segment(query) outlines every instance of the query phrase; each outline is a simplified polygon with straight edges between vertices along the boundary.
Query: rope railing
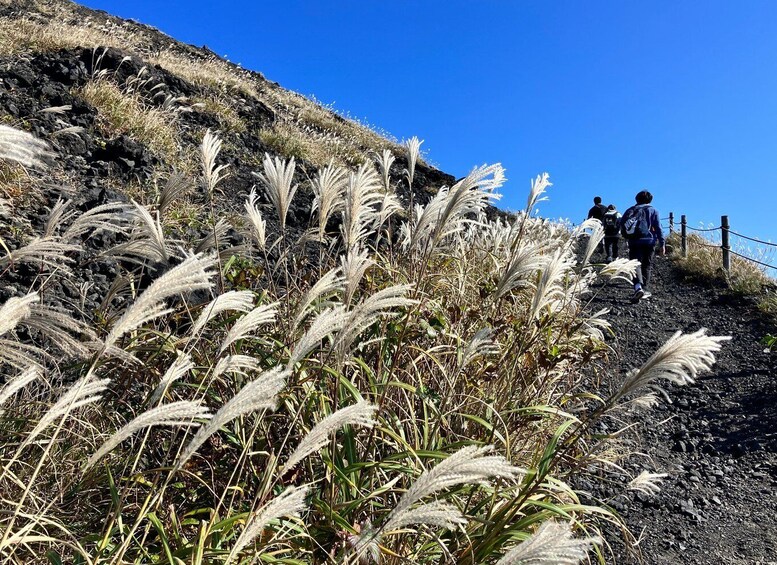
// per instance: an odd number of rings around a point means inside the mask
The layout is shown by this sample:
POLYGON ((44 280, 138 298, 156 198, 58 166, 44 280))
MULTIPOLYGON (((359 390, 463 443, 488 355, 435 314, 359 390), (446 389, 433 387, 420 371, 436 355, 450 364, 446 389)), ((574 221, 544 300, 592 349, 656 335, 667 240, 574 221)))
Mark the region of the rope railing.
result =
POLYGON ((732 230, 729 230, 729 233, 738 237, 764 245, 775 247, 777 247, 777 243, 762 240, 741 234, 732 230))
MULTIPOLYGON (((769 269, 777 270, 777 266, 758 260, 738 252, 731 249, 730 242, 730 234, 738 237, 764 245, 777 247, 777 244, 748 236, 734 231, 730 229, 729 220, 727 215, 721 216, 721 225, 716 227, 708 228, 694 228, 687 225, 687 219, 685 215, 681 215, 681 252, 683 257, 687 256, 688 241, 687 234, 687 230, 689 229, 695 232, 708 232, 721 231, 721 244, 714 244, 695 241, 694 244, 704 247, 711 248, 720 248, 722 251, 722 256, 723 266, 726 271, 730 271, 730 255, 734 255, 741 258, 769 269)), ((670 212, 669 219, 669 229, 670 233, 674 233, 675 229, 674 218, 674 214, 670 212)))
POLYGON ((732 250, 729 250, 730 253, 735 255, 741 258, 757 264, 768 268, 777 270, 777 266, 766 263, 752 258, 732 250))

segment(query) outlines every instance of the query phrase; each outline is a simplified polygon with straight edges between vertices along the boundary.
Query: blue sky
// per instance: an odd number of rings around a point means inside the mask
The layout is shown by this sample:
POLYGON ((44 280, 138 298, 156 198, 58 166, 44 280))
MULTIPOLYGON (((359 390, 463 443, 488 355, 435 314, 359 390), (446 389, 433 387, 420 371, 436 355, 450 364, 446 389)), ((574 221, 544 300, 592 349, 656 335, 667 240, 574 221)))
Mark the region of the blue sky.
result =
POLYGON ((513 210, 523 206, 532 176, 547 170, 554 185, 539 210, 543 216, 582 219, 596 193, 625 210, 640 189, 649 189, 662 216, 687 213, 690 225, 719 224, 721 214, 729 214, 732 228, 763 239, 777 240, 777 2, 765 0, 733 1, 530 1, 460 0, 408 1, 343 0, 326 2, 292 0, 215 2, 196 0, 87 0, 84 4, 157 27, 178 40, 208 47, 284 86, 323 101, 392 133, 396 138, 421 137, 429 160, 451 174, 462 176, 477 164, 500 162, 508 169, 502 206, 513 210))

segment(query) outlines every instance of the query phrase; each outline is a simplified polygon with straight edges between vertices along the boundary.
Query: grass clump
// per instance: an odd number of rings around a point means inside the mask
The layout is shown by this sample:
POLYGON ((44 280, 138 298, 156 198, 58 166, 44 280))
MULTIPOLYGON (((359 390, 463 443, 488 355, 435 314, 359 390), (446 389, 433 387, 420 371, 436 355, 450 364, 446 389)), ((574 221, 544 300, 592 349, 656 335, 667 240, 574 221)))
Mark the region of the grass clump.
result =
POLYGON ((147 147, 150 151, 170 164, 179 164, 179 153, 177 119, 173 112, 150 105, 136 92, 131 92, 109 79, 97 77, 76 90, 74 94, 94 106, 98 113, 98 124, 102 132, 108 136, 127 135, 147 147))
MULTIPOLYGON (((746 296, 758 295, 763 293, 764 289, 772 285, 774 281, 768 277, 760 266, 750 261, 732 254, 730 258, 730 268, 727 273, 723 268, 721 243, 693 234, 687 235, 687 256, 683 258, 679 252, 681 243, 679 234, 675 233, 670 236, 668 240, 676 250, 674 254, 674 264, 686 279, 708 284, 717 284, 729 287, 734 293, 746 296)), ((747 249, 734 249, 745 256, 749 254, 747 249)))

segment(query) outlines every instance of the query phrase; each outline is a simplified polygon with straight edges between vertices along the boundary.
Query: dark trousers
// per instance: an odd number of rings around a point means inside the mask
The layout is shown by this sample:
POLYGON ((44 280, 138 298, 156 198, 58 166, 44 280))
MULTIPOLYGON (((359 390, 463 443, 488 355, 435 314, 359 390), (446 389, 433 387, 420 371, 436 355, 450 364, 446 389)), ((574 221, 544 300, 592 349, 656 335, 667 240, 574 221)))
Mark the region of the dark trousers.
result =
POLYGON ((633 281, 635 285, 639 284, 644 288, 648 287, 650 280, 653 260, 655 255, 655 243, 642 243, 635 241, 629 241, 629 259, 635 259, 640 261, 640 268, 636 269, 636 274, 633 281))
POLYGON ((604 239, 605 253, 607 258, 617 259, 619 252, 619 244, 620 236, 605 236, 604 239))

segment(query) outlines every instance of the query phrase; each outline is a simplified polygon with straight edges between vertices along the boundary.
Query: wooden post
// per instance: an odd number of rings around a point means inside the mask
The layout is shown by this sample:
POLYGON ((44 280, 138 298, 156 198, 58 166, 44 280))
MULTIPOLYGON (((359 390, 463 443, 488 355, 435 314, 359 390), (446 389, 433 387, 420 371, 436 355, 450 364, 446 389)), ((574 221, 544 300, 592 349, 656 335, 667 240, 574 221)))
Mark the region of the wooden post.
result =
POLYGON ((687 257, 687 222, 686 215, 681 215, 681 253, 683 258, 687 257))
POLYGON ((674 217, 673 212, 670 212, 669 215, 669 228, 670 234, 674 233, 674 217))
POLYGON ((730 226, 729 225, 729 220, 727 215, 723 215, 721 218, 722 244, 722 250, 723 268, 728 272, 730 268, 730 256, 729 233, 730 226))

